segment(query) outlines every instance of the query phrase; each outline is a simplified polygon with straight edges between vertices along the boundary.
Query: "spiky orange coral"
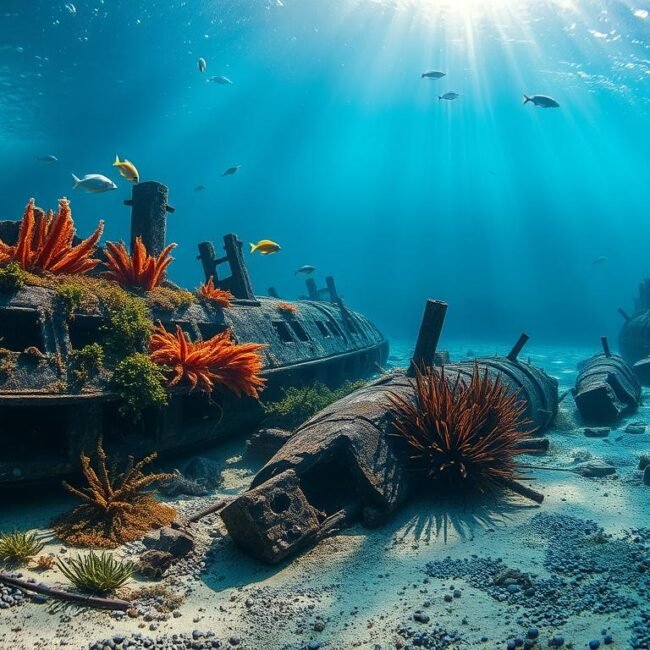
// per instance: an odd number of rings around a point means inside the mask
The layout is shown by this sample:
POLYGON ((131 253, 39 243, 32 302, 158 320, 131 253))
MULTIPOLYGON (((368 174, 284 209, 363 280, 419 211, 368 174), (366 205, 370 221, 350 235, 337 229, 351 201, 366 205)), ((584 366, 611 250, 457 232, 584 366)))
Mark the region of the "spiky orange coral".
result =
POLYGON ((293 315, 297 314, 298 310, 297 306, 291 303, 285 302, 279 302, 276 306, 277 310, 285 313, 293 315))
POLYGON ((189 383, 191 391, 196 388, 209 394, 213 391, 215 383, 223 385, 238 396, 245 394, 257 399, 265 383, 260 374, 262 370, 262 357, 258 351, 266 346, 259 344, 237 344, 232 339, 231 333, 227 330, 205 341, 191 342, 187 340, 181 328, 176 326, 176 334, 168 333, 160 323, 150 339, 150 357, 156 364, 167 367, 172 375, 169 381, 171 387, 183 381, 189 383))
POLYGON ((213 276, 210 276, 209 280, 199 288, 199 295, 221 307, 226 308, 230 307, 233 296, 231 292, 217 288, 214 284, 213 276))
POLYGON ((515 481, 517 472, 516 456, 528 451, 522 443, 526 436, 528 422, 524 420, 525 405, 499 378, 493 379, 475 363, 471 378, 467 383, 459 373, 455 378, 448 377, 445 370, 429 369, 415 374, 415 400, 393 394, 390 398, 393 412, 395 433, 406 443, 408 466, 443 492, 453 494, 487 494, 506 488, 522 493, 526 491, 515 481))
POLYGON ((36 209, 34 199, 30 199, 26 207, 19 230, 16 246, 8 245, 0 239, 0 264, 12 261, 17 262, 24 270, 32 272, 47 272, 55 274, 75 274, 86 273, 99 265, 99 260, 92 257, 103 230, 103 222, 101 222, 91 236, 74 246, 75 229, 68 200, 62 197, 56 214, 50 211, 46 214, 36 209))
POLYGON ((107 242, 105 250, 108 270, 103 274, 107 278, 113 280, 124 286, 141 288, 148 291, 160 285, 164 278, 166 270, 173 260, 170 254, 177 244, 169 244, 157 257, 149 254, 140 237, 136 237, 131 255, 123 242, 116 243, 107 242))

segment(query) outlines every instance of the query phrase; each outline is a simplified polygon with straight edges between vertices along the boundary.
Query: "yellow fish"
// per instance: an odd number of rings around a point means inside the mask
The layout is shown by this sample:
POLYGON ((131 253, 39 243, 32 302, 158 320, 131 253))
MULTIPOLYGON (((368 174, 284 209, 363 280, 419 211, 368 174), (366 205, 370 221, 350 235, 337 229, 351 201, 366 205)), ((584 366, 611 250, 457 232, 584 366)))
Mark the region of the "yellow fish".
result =
POLYGON ((126 159, 120 161, 119 157, 117 154, 114 164, 112 165, 117 167, 121 176, 130 181, 137 183, 139 182, 139 174, 137 168, 131 162, 126 159))
POLYGON ((256 244, 250 243, 250 253, 254 253, 255 251, 259 251, 261 255, 267 255, 277 253, 281 248, 278 244, 270 240, 261 240, 256 244))

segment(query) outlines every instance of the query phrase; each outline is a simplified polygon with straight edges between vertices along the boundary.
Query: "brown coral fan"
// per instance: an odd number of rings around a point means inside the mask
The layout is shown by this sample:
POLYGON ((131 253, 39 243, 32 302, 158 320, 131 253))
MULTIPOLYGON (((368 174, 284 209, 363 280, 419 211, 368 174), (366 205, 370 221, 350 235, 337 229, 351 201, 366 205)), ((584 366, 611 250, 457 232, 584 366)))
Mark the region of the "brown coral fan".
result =
POLYGON ((276 307, 277 310, 281 312, 293 315, 297 314, 298 310, 297 306, 291 303, 285 302, 279 302, 276 307))
POLYGON ((231 292, 215 287, 213 277, 210 276, 209 280, 199 288, 199 294, 201 297, 210 301, 221 307, 226 308, 230 307, 233 296, 231 292))
POLYGON ((455 378, 448 377, 444 370, 430 369, 415 374, 415 401, 393 394, 390 399, 395 418, 394 425, 395 432, 406 444, 409 465, 414 471, 440 491, 451 495, 477 495, 494 494, 506 488, 519 492, 527 490, 515 482, 517 471, 516 456, 529 451, 520 444, 526 437, 525 404, 510 392, 500 377, 493 379, 476 364, 469 382, 464 381, 459 373, 455 378))
POLYGON ((79 490, 64 482, 64 486, 69 492, 83 500, 83 504, 54 522, 54 530, 61 539, 72 545, 114 548, 121 544, 141 538, 150 530, 168 525, 175 519, 175 509, 157 501, 151 492, 145 490, 155 483, 170 478, 169 474, 143 474, 143 467, 154 460, 158 454, 152 454, 134 464, 131 458, 125 473, 114 476, 110 475, 107 466, 107 457, 100 439, 97 446, 97 470, 93 469, 90 457, 81 454, 82 467, 88 486, 79 490))
POLYGON ((189 383, 191 391, 196 388, 207 393, 212 393, 215 384, 221 384, 238 396, 245 394, 257 399, 266 381, 260 376, 262 368, 262 358, 258 350, 266 346, 259 344, 238 344, 233 341, 230 331, 226 331, 204 341, 192 342, 187 340, 181 328, 177 325, 175 334, 169 333, 159 323, 150 341, 150 357, 156 364, 168 367, 172 375, 168 385, 173 386, 183 381, 189 383))
POLYGON ((140 288, 149 291, 160 285, 164 278, 167 267, 172 263, 173 259, 170 254, 177 244, 169 244, 157 257, 149 254, 140 237, 136 237, 132 253, 128 252, 124 243, 107 242, 105 250, 108 270, 103 274, 107 278, 115 281, 123 286, 140 288))
POLYGON ((30 272, 48 272, 54 274, 75 274, 86 273, 96 267, 100 260, 92 257, 103 230, 103 222, 101 222, 91 236, 74 246, 75 229, 68 200, 63 198, 59 200, 59 207, 56 214, 51 211, 46 214, 35 208, 34 199, 30 200, 26 207, 19 230, 16 246, 9 245, 0 240, 0 265, 13 261, 18 263, 23 270, 30 272))

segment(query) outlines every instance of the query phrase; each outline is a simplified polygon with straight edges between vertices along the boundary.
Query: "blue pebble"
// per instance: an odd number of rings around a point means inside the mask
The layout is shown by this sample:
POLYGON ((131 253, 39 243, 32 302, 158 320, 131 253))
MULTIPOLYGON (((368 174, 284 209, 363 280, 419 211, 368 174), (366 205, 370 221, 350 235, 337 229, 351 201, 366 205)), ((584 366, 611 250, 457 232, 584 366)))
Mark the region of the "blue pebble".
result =
POLYGON ((539 632, 537 628, 536 627, 532 627, 528 629, 527 635, 529 639, 534 639, 538 638, 539 634, 539 632))
POLYGON ((507 650, 515 650, 516 648, 516 646, 515 641, 511 640, 512 641, 508 641, 507 646, 507 650))
POLYGON ((596 639, 591 639, 593 640, 590 640, 588 645, 589 645, 590 650, 595 650, 600 647, 601 643, 600 640, 596 639))
POLYGON ((514 639, 515 647, 522 647, 524 644, 524 640, 520 637, 518 637, 514 639))
POLYGON ((603 641, 605 645, 609 645, 613 643, 613 636, 609 633, 604 635, 603 641))
POLYGON ((559 647, 564 645, 564 637, 560 635, 557 635, 552 638, 551 643, 554 647, 559 647))

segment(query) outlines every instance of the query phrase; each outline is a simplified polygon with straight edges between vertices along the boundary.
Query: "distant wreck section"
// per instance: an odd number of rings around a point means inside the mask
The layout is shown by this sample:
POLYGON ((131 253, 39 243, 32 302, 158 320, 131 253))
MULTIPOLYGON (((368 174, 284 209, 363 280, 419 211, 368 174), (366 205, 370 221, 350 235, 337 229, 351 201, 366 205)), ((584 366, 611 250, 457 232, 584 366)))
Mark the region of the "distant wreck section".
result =
MULTIPOLYGON (((403 504, 414 491, 413 480, 395 448, 392 413, 388 403, 390 394, 414 400, 414 386, 411 376, 416 368, 433 366, 446 308, 444 302, 428 301, 411 369, 386 375, 328 407, 303 424, 256 476, 249 490, 226 506, 221 515, 234 541, 253 556, 269 563, 279 562, 314 544, 331 533, 357 520, 370 527, 380 524, 403 504)), ((502 381, 525 402, 528 434, 538 436, 553 423, 558 407, 557 381, 518 357, 528 337, 523 335, 507 357, 477 359, 479 369, 502 381)), ((475 368, 475 361, 444 366, 450 377, 471 375, 475 368)), ((543 450, 547 446, 542 439, 529 445, 543 450)), ((531 490, 525 495, 538 501, 543 497, 531 490)))
MULTIPOLYGON (((102 436, 112 456, 143 455, 214 443, 227 436, 250 430, 265 414, 259 401, 218 389, 209 397, 184 385, 167 387, 168 403, 163 408, 147 409, 138 423, 123 415, 121 399, 112 382, 114 366, 98 363, 88 372, 80 364, 88 362, 88 351, 99 354, 93 346, 109 335, 123 303, 139 300, 147 321, 175 334, 178 327, 189 342, 207 341, 229 330, 236 344, 261 343, 265 401, 278 398, 286 387, 308 385, 317 381, 336 388, 346 381, 368 377, 384 366, 388 356, 388 341, 368 318, 349 309, 339 297, 333 276, 326 279, 326 290, 317 290, 311 279, 307 286, 309 299, 291 302, 255 295, 242 252, 242 242, 233 234, 226 234, 220 256, 212 242, 201 242, 198 247, 205 278, 228 299, 221 305, 165 281, 155 291, 120 285, 99 275, 106 258, 103 248, 96 248, 97 272, 62 279, 45 273, 31 273, 28 280, 0 288, 0 484, 58 478, 78 472, 80 453, 94 449, 102 436)), ((168 204, 168 187, 154 181, 133 185, 132 198, 124 202, 131 207, 131 249, 139 241, 150 255, 159 256, 166 248, 166 217, 175 210, 168 204)), ((6 250, 15 251, 22 222, 4 221, 0 223, 0 237, 6 250)), ((44 212, 31 204, 37 219, 43 219, 44 212)), ((146 340, 138 352, 148 354, 146 340)))

